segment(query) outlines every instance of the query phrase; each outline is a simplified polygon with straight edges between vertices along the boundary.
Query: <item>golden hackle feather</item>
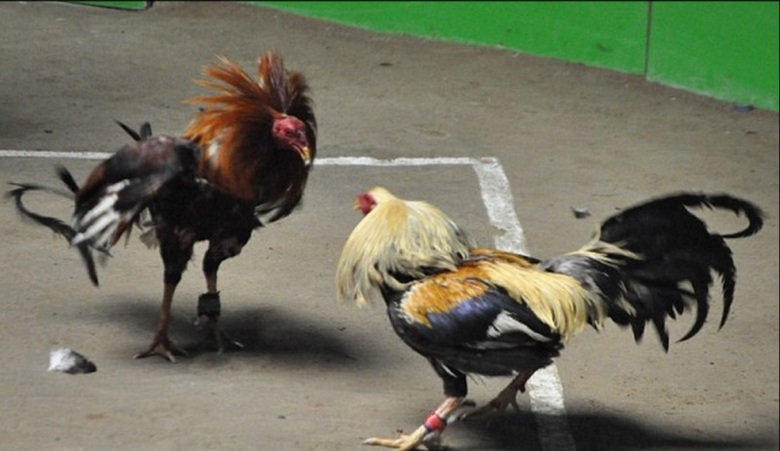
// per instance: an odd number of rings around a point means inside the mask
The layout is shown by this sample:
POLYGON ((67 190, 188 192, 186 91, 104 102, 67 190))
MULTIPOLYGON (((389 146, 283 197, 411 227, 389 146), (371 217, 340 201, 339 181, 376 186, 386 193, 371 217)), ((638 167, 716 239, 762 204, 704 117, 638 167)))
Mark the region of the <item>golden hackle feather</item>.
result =
POLYGON ((191 97, 186 103, 205 105, 204 109, 198 113, 185 130, 184 137, 196 141, 204 151, 199 167, 201 175, 230 193, 245 200, 252 200, 257 194, 257 176, 267 169, 270 157, 268 153, 273 146, 270 131, 274 121, 282 117, 290 110, 300 109, 306 117, 302 118, 312 129, 316 127, 311 110, 308 105, 309 100, 304 93, 308 88, 302 76, 297 73, 289 74, 285 71, 282 56, 270 51, 262 57, 258 64, 259 79, 255 80, 237 65, 225 57, 219 57, 219 62, 204 69, 204 73, 209 79, 194 80, 196 84, 217 91, 216 95, 191 97))
POLYGON ((477 272, 477 277, 504 289, 511 298, 528 306, 539 319, 561 335, 565 341, 581 331, 584 326, 590 323, 600 328, 606 317, 606 305, 601 299, 595 298, 575 279, 566 275, 542 271, 533 263, 518 255, 491 249, 472 249, 471 257, 464 265, 473 266, 472 272, 477 272))
MULTIPOLYGON (((594 233, 590 241, 577 250, 569 253, 566 255, 575 255, 585 257, 612 267, 618 269, 620 268, 620 262, 631 261, 641 261, 643 257, 619 246, 611 243, 604 242, 599 239, 599 228, 594 233)), ((635 306, 624 296, 625 290, 619 290, 620 296, 611 299, 607 299, 605 294, 599 290, 591 290, 592 296, 603 296, 600 300, 605 305, 610 302, 634 318, 638 315, 635 306)), ((589 285, 594 286, 595 282, 589 285)))
POLYGON ((423 278, 429 272, 454 269, 467 254, 472 244, 465 232, 437 208, 424 202, 400 200, 384 188, 378 187, 368 191, 377 202, 377 206, 360 221, 348 238, 344 246, 337 266, 336 277, 338 299, 352 299, 360 305, 365 304, 375 290, 384 285, 399 291, 405 290, 411 283, 407 281, 400 281, 392 274, 400 274, 415 279, 423 278))
POLYGON ((483 295, 487 292, 488 286, 480 277, 483 272, 474 267, 461 267, 455 272, 446 272, 431 276, 424 281, 411 287, 401 303, 401 310, 413 321, 427 326, 431 325, 429 318, 429 314, 439 314, 449 312, 464 300, 476 298, 483 295))
POLYGON ((271 104, 273 108, 279 111, 286 112, 295 101, 295 97, 301 94, 296 88, 300 74, 289 74, 291 80, 288 80, 288 75, 278 55, 269 54, 262 58, 259 62, 260 85, 264 90, 275 94, 271 104))
POLYGON ((464 262, 456 271, 442 273, 430 277, 423 282, 412 287, 402 303, 402 311, 416 322, 430 326, 429 315, 446 313, 465 300, 476 299, 485 294, 490 286, 502 287, 512 299, 529 307, 539 319, 567 340, 582 330, 591 318, 595 324, 603 321, 605 313, 602 304, 591 302, 589 296, 576 281, 563 275, 539 271, 526 265, 519 266, 512 262, 498 258, 464 262))
POLYGON ((354 299, 359 305, 367 302, 372 292, 383 285, 396 291, 412 290, 404 302, 403 310, 417 322, 428 324, 427 314, 447 312, 465 299, 478 297, 486 292, 488 284, 503 288, 512 299, 525 304, 547 325, 567 339, 577 333, 589 322, 599 328, 606 316, 606 304, 600 299, 592 297, 577 280, 565 275, 541 271, 535 263, 519 255, 485 248, 475 248, 465 232, 439 209, 425 202, 401 200, 382 187, 368 191, 377 203, 376 207, 361 220, 347 240, 338 263, 336 276, 337 292, 340 299, 354 299), (393 275, 404 275, 404 281, 400 281, 393 275))
POLYGON ((251 129, 266 123, 270 126, 273 116, 268 95, 257 82, 235 64, 224 57, 219 57, 219 64, 204 68, 204 74, 225 84, 209 80, 195 80, 198 85, 218 91, 220 95, 193 97, 186 102, 205 105, 204 109, 191 121, 184 133, 185 138, 195 140, 204 151, 199 169, 201 175, 224 190, 249 201, 255 194, 251 184, 255 170, 252 156, 246 142, 247 136, 257 136, 257 132, 251 129))

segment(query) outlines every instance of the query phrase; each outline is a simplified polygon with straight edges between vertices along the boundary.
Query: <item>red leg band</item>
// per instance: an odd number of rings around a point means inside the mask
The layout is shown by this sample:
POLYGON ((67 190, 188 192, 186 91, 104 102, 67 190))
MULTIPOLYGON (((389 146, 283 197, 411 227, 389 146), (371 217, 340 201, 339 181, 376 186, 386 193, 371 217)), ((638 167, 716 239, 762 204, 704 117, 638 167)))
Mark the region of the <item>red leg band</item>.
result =
POLYGON ((425 420, 423 425, 428 432, 442 432, 447 425, 446 421, 434 412, 429 415, 425 420))

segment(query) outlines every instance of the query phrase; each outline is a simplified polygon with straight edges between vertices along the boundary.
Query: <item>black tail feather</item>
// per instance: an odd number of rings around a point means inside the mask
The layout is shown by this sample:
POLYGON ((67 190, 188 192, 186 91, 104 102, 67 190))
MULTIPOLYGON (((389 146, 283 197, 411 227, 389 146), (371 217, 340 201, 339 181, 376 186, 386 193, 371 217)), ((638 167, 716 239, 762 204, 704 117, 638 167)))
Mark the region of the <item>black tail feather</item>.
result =
POLYGON ((79 191, 79 187, 72 175, 65 167, 61 166, 57 166, 56 169, 58 176, 63 183, 75 194, 79 191))
POLYGON ((43 191, 53 193, 65 197, 73 198, 70 194, 65 192, 42 186, 29 184, 9 183, 12 185, 18 187, 6 193, 5 197, 9 198, 13 198, 17 209, 23 216, 33 221, 50 229, 56 233, 64 237, 69 241, 75 236, 75 231, 68 225, 64 222, 56 218, 37 214, 27 209, 22 200, 22 196, 28 191, 43 191))
POLYGON ((99 281, 97 275, 96 267, 93 255, 92 254, 92 248, 85 243, 80 243, 76 245, 78 250, 87 269, 88 275, 90 279, 94 286, 99 286, 99 281))
POLYGON ((699 194, 682 194, 666 199, 667 201, 676 202, 688 207, 706 207, 712 209, 720 208, 730 210, 737 215, 743 215, 748 219, 749 223, 747 227, 741 231, 728 234, 719 235, 724 238, 739 238, 751 236, 758 232, 762 227, 765 214, 759 207, 747 201, 725 194, 715 194, 711 195, 699 194))
MULTIPOLYGON (((10 183, 18 188, 16 188, 6 193, 6 198, 13 198, 18 212, 24 217, 50 229, 57 234, 64 237, 70 243, 76 234, 75 230, 61 220, 53 217, 41 215, 31 211, 24 204, 22 200, 23 195, 29 191, 42 191, 51 193, 71 199, 73 199, 73 193, 69 193, 40 185, 10 183)), ((88 275, 91 281, 95 286, 99 285, 94 257, 92 253, 93 249, 87 243, 81 243, 76 245, 87 269, 88 275)), ((66 181, 66 184, 73 192, 71 184, 66 181)), ((70 175, 65 169, 65 171, 69 177, 70 175)))
MULTIPOLYGON (((709 313, 710 306, 708 301, 709 289, 709 284, 703 284, 699 283, 694 285, 694 292, 697 306, 696 311, 696 317, 694 323, 686 334, 678 340, 680 342, 688 340, 699 332, 703 326, 709 313)), ((726 295, 724 292, 724 304, 723 311, 726 316, 722 317, 721 327, 728 314, 733 298, 733 293, 726 295)))
POLYGON ((665 324, 666 318, 663 312, 656 312, 656 314, 651 318, 657 332, 662 345, 665 351, 668 351, 669 345, 669 337, 668 332, 665 324))
POLYGON ((145 122, 141 125, 140 129, 140 133, 141 139, 147 139, 151 137, 152 135, 152 131, 151 126, 149 122, 145 122))
POLYGON ((138 132, 137 132, 125 124, 120 121, 116 120, 114 121, 129 135, 136 141, 141 141, 150 138, 152 135, 152 131, 151 126, 149 122, 144 122, 141 126, 138 132))
POLYGON ((665 349, 669 349, 669 337, 666 325, 667 318, 673 319, 693 306, 696 311, 693 324, 679 341, 688 340, 699 332, 705 323, 710 310, 709 291, 714 281, 713 274, 720 278, 723 306, 719 328, 725 324, 730 312, 735 292, 736 270, 731 251, 724 239, 746 237, 757 233, 762 227, 765 215, 759 207, 747 201, 725 194, 682 193, 653 200, 626 210, 604 221, 597 240, 579 251, 552 259, 542 264, 547 270, 567 274, 578 279, 606 304, 608 316, 619 325, 631 326, 636 342, 642 339, 647 321, 652 323, 665 349), (747 218, 748 224, 742 231, 720 235, 707 229, 707 224, 687 209, 702 207, 727 210, 747 218))
POLYGON ((729 315, 733 301, 736 277, 736 271, 731 252, 724 239, 746 237, 756 233, 762 228, 764 215, 760 208, 749 202, 726 194, 714 194, 684 193, 654 200, 627 210, 605 221, 601 230, 601 240, 618 246, 639 256, 639 260, 622 258, 620 271, 627 286, 636 285, 638 295, 628 301, 635 305, 639 300, 643 307, 631 321, 635 334, 643 332, 643 326, 633 325, 651 319, 665 347, 669 345, 665 322, 667 317, 674 318, 689 305, 696 305, 696 315, 693 325, 679 341, 690 339, 700 331, 706 321, 709 311, 709 288, 713 281, 712 271, 721 278, 723 306, 719 327, 723 327, 729 315), (711 233, 703 221, 686 209, 703 207, 728 210, 748 218, 748 225, 742 231, 726 234, 711 233), (683 288, 687 284, 690 290, 683 288))

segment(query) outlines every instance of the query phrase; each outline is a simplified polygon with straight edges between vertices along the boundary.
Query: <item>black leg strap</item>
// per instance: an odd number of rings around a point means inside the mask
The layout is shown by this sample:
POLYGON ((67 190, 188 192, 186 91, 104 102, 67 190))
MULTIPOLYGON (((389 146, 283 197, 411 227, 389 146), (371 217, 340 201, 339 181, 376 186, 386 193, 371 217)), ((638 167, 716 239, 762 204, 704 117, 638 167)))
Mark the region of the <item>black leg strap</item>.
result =
POLYGON ((199 317, 204 315, 213 320, 217 319, 220 316, 221 306, 219 293, 204 293, 199 296, 197 313, 199 317))

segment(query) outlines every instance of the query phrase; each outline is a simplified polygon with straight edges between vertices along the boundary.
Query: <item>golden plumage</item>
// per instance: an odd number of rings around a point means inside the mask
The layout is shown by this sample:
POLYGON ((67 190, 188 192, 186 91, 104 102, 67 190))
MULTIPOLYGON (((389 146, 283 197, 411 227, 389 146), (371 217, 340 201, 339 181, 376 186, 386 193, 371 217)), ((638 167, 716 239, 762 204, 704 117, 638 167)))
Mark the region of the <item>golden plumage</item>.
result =
POLYGON ((362 306, 370 297, 370 293, 383 285, 398 291, 408 290, 412 283, 408 280, 399 281, 397 275, 402 274, 417 281, 433 273, 425 282, 412 288, 412 296, 416 301, 403 303, 407 313, 421 323, 428 324, 426 315, 446 312, 460 302, 483 293, 487 283, 506 289, 510 297, 529 306, 544 323, 567 339, 581 330, 590 320, 599 325, 603 322, 605 311, 603 304, 592 299, 576 280, 568 276, 540 271, 531 261, 518 255, 485 248, 475 248, 465 231, 435 206, 425 202, 399 199, 383 187, 376 187, 366 192, 376 201, 376 207, 367 214, 355 228, 344 245, 337 268, 337 294, 340 299, 352 299, 362 306))
POLYGON ((452 270, 467 255, 472 242, 464 231, 435 206, 421 201, 408 201, 397 198, 385 188, 377 187, 367 192, 376 200, 377 206, 362 219, 350 235, 343 248, 336 271, 336 285, 339 299, 352 299, 360 305, 365 304, 375 289, 384 284, 396 290, 404 290, 409 284, 396 278, 393 274, 403 274, 418 278, 424 278, 426 271, 452 270))
POLYGON ((582 330, 589 321, 598 327, 602 325, 606 314, 605 304, 582 287, 579 281, 567 275, 543 271, 539 269, 538 265, 516 254, 489 249, 474 249, 471 253, 472 257, 477 257, 473 264, 481 270, 478 277, 506 290, 509 297, 528 306, 540 320, 562 336, 565 341, 582 330))
POLYGON ((550 364, 569 339, 589 324, 599 328, 608 318, 622 326, 631 326, 636 342, 642 338, 646 323, 652 323, 665 349, 669 343, 665 322, 693 306, 697 309, 695 324, 681 340, 685 340, 697 333, 707 319, 712 272, 720 275, 724 306, 721 325, 726 321, 733 297, 736 271, 731 253, 723 238, 747 237, 761 230, 763 213, 755 204, 728 195, 685 193, 659 198, 627 209, 603 222, 591 240, 578 250, 542 261, 521 255, 491 249, 474 248, 455 223, 430 204, 400 200, 381 187, 357 197, 356 206, 366 214, 345 243, 337 270, 338 295, 364 303, 371 290, 379 290, 386 304, 388 317, 396 334, 411 348, 425 357, 442 380, 445 399, 417 429, 396 439, 370 438, 363 443, 406 449, 432 444, 429 438, 441 435, 443 426, 466 398, 468 374, 513 376, 513 380, 489 403, 466 414, 475 415, 518 405, 515 398, 535 371, 550 364), (687 208, 703 206, 728 210, 746 216, 750 223, 744 230, 727 235, 714 234, 687 208))

